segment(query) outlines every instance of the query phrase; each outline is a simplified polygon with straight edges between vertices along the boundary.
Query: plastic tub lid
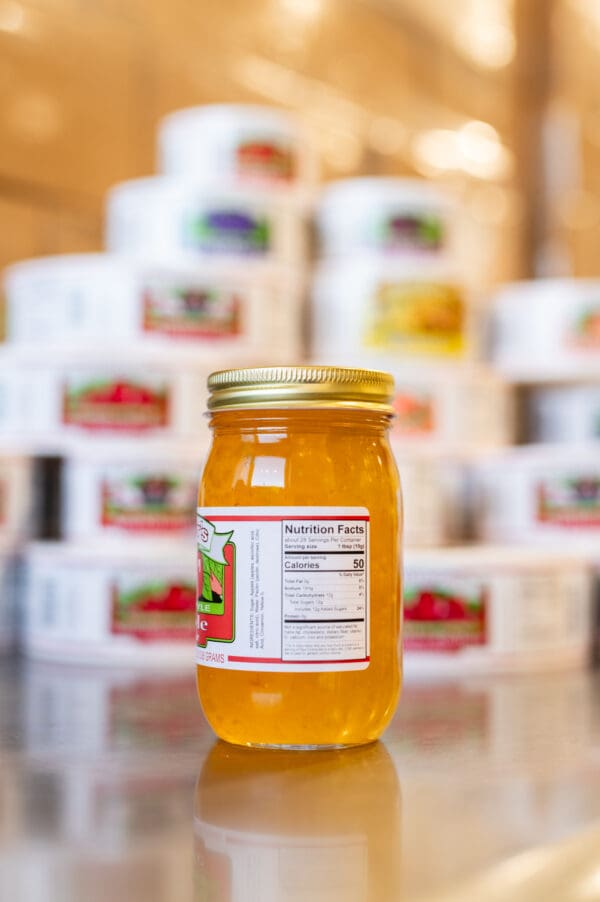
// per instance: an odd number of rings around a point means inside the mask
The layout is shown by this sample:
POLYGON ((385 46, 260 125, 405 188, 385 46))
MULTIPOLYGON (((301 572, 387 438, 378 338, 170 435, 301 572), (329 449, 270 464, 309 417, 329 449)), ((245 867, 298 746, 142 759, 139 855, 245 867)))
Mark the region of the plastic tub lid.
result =
POLYGON ((216 103, 183 108, 174 111, 163 117, 159 123, 159 133, 174 130, 195 128, 203 131, 212 127, 232 129, 259 126, 287 132, 291 134, 302 132, 301 124, 290 112, 269 105, 216 103))
POLYGON ((168 343, 143 345, 125 344, 121 346, 107 342, 103 344, 96 342, 71 342, 62 344, 57 343, 45 349, 42 357, 37 346, 5 346, 0 348, 0 369, 22 369, 26 371, 54 369, 58 372, 63 372, 71 366, 87 370, 98 369, 110 372, 146 370, 151 378, 158 368, 170 373, 195 374, 205 378, 211 371, 228 368, 267 365, 270 361, 264 358, 271 356, 250 351, 228 353, 225 349, 201 347, 189 344, 185 347, 168 343))
POLYGON ((425 259, 417 253, 408 251, 400 256, 388 256, 371 252, 353 256, 325 257, 317 265, 315 269, 316 285, 322 280, 332 279, 352 284, 358 277, 384 280, 403 280, 422 283, 429 282, 451 283, 461 286, 464 282, 457 265, 450 258, 435 256, 425 259))
POLYGON ((343 205, 382 204, 386 205, 400 203, 419 205, 428 209, 450 206, 452 198, 447 191, 424 179, 414 179, 387 177, 364 177, 336 180, 326 185, 322 190, 320 202, 320 212, 326 215, 331 209, 343 205))
POLYGON ((25 548, 25 559, 33 563, 46 562, 66 566, 78 564, 96 566, 138 565, 148 567, 155 565, 189 568, 192 578, 194 574, 195 545, 193 541, 175 540, 171 537, 167 539, 154 538, 143 541, 128 543, 124 542, 116 543, 97 541, 37 541, 29 543, 25 548))
POLYGON ((243 285, 294 278, 300 280, 302 274, 299 268, 279 261, 244 258, 240 260, 202 257, 192 259, 184 254, 175 255, 164 261, 153 259, 144 260, 143 255, 130 259, 118 253, 96 253, 50 255, 22 260, 7 267, 4 271, 4 277, 8 286, 34 278, 46 277, 89 278, 90 273, 140 279, 155 276, 172 276, 178 278, 209 278, 238 281, 243 285))
POLYGON ((576 466, 593 464, 600 472, 600 440, 580 443, 542 443, 519 446, 514 446, 490 452, 482 462, 491 466, 498 465, 506 466, 510 462, 530 464, 557 464, 565 466, 571 465, 576 466))
POLYGON ((585 294, 591 290, 596 292, 600 291, 600 279, 588 278, 574 278, 548 278, 517 281, 503 284, 494 293, 494 298, 499 304, 513 303, 525 306, 533 300, 542 300, 546 303, 549 299, 566 297, 571 300, 573 293, 585 294))
POLYGON ((147 214, 147 203, 175 199, 189 204, 196 196, 237 205, 245 202, 261 204, 277 209, 297 209, 297 196, 271 192, 267 187, 227 185, 217 185, 213 178, 196 175, 188 177, 169 175, 155 175, 125 181, 112 186, 106 194, 106 203, 109 208, 114 205, 127 204, 138 206, 140 215, 147 214))
POLYGON ((389 373, 397 381, 416 385, 429 382, 442 385, 450 383, 455 387, 475 382, 479 384, 483 382, 495 387, 506 387, 508 391, 511 385, 492 368, 478 361, 465 361, 458 367, 453 363, 418 360, 408 363, 405 358, 376 353, 366 350, 359 353, 338 355, 334 354, 327 355, 327 360, 311 358, 308 365, 342 365, 363 368, 370 368, 389 373))
POLYGON ((86 437, 76 437, 65 443, 65 459, 67 463, 71 460, 94 464, 113 464, 117 465, 153 462, 178 464, 202 464, 210 442, 210 436, 207 424, 206 436, 200 436, 196 439, 183 439, 145 438, 141 443, 138 439, 126 440, 119 436, 112 440, 104 438, 94 438, 93 442, 86 437))
POLYGON ((533 385, 571 385, 595 383, 600 385, 600 361, 586 360, 549 363, 538 363, 525 360, 520 356, 513 359, 508 359, 496 362, 495 369, 505 380, 514 384, 533 385))
POLYGON ((120 268, 125 265, 123 260, 114 255, 101 252, 79 254, 70 253, 42 256, 24 259, 10 265, 4 269, 5 276, 20 276, 24 277, 33 274, 37 275, 42 274, 47 270, 51 272, 64 269, 68 271, 73 271, 95 267, 103 267, 109 264, 120 268))
POLYGON ((519 570, 573 570, 574 567, 587 570, 585 558, 580 554, 562 550, 558 553, 553 549, 504 545, 474 545, 432 549, 411 549, 406 551, 404 557, 405 570, 452 569, 467 570, 484 568, 487 572, 519 570))

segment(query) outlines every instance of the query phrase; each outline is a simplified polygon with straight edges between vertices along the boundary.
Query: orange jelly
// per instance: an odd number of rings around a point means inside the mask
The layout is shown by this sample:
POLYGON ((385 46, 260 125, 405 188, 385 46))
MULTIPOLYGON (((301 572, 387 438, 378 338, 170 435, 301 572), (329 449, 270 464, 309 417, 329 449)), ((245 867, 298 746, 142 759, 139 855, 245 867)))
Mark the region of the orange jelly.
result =
POLYGON ((218 736, 234 744, 294 748, 351 746, 373 741, 381 734, 394 712, 400 689, 399 639, 401 598, 399 561, 401 526, 399 479, 387 436, 392 413, 393 381, 385 374, 331 367, 291 367, 228 371, 214 374, 209 380, 212 444, 200 485, 198 517, 197 682, 203 711, 218 736))

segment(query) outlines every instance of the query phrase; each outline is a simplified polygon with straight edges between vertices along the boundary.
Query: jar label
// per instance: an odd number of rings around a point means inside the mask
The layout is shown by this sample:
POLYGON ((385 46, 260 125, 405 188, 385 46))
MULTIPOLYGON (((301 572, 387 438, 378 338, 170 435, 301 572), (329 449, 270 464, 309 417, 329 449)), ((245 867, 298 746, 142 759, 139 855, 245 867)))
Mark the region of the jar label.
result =
POLYGON ((600 525, 600 476, 596 470, 591 472, 564 476, 550 477, 539 481, 536 488, 537 522, 542 524, 567 528, 573 527, 597 529, 600 525))
POLYGON ((100 512, 100 522, 103 528, 114 528, 134 532, 177 531, 193 529, 197 487, 194 468, 190 468, 189 473, 173 472, 169 469, 144 470, 132 471, 128 468, 124 470, 115 467, 103 477, 100 486, 101 505, 100 512))
POLYGON ((90 430, 142 431, 168 427, 169 422, 169 387, 165 379, 117 378, 99 376, 95 378, 93 374, 88 377, 69 376, 63 389, 62 419, 64 424, 90 430))
POLYGON ((467 325, 465 302, 458 289, 450 285, 422 282, 401 282, 391 283, 381 282, 369 300, 364 340, 365 346, 413 354, 420 354, 436 356, 462 356, 467 349, 466 331, 467 325))
POLYGON ((210 285, 166 283, 160 284, 146 284, 143 291, 143 328, 145 332, 167 336, 200 339, 213 339, 226 338, 239 335, 242 330, 242 315, 243 299, 238 291, 210 285))
POLYGON ((596 301, 578 310, 571 323, 566 339, 567 346, 577 351, 597 351, 600 347, 600 302, 596 301))
POLYGON ((228 669, 291 672, 359 670, 369 666, 369 512, 366 508, 301 507, 198 508, 197 518, 198 576, 196 654, 197 664, 228 669))
POLYGON ((241 141, 236 150, 236 166, 238 174, 242 179, 265 181, 288 182, 294 179, 295 173, 295 160, 292 149, 282 143, 267 139, 258 138, 241 141))
POLYGON ((488 592, 486 585, 478 580, 438 578, 412 574, 407 579, 404 594, 404 648, 409 651, 456 652, 466 647, 486 645, 486 615, 488 592))
POLYGON ((436 426, 435 403, 431 395, 425 391, 413 390, 405 388, 396 393, 393 403, 396 418, 392 428, 395 435, 421 437, 429 437, 435 432, 436 426))
POLYGON ((191 581, 177 579, 155 580, 123 576, 116 581, 112 588, 112 617, 111 630, 114 635, 127 636, 148 642, 167 641, 189 641, 193 630, 194 586, 191 581))
POLYGON ((434 214, 422 214, 401 210, 392 213, 380 223, 380 227, 377 231, 376 246, 392 252, 405 251, 440 251, 444 244, 444 223, 440 217, 434 214))
POLYGON ((271 226, 267 217, 248 209, 224 206, 213 208, 190 214, 184 225, 185 248, 205 253, 254 254, 261 255, 269 252, 271 248, 271 226))

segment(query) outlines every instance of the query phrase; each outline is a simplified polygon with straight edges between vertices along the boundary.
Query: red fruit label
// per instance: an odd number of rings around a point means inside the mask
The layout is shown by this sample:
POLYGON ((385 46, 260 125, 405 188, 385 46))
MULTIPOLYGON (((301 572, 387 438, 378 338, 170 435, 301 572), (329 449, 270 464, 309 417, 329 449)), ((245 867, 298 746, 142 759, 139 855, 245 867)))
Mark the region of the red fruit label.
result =
POLYGON ((435 429, 435 417, 433 399, 427 394, 415 391, 416 392, 401 391, 396 396, 393 402, 393 406, 396 413, 396 419, 394 423, 393 430, 396 434, 415 437, 431 435, 435 429))
POLYGON ((187 479, 179 475, 158 471, 153 473, 147 472, 122 477, 118 476, 108 477, 103 480, 101 488, 101 523, 103 527, 121 529, 133 532, 154 532, 188 530, 193 528, 195 520, 196 490, 196 479, 191 476, 187 479))
POLYGON ((175 337, 207 339, 216 339, 240 335, 242 329, 241 319, 243 302, 239 292, 234 290, 203 285, 147 285, 143 292, 143 329, 147 332, 175 337))
POLYGON ((568 477, 556 477, 540 480, 537 486, 537 519, 539 523, 562 527, 593 528, 600 528, 600 467, 595 472, 568 477))
POLYGON ((256 180, 281 181, 290 182, 295 176, 295 160, 292 150, 288 146, 268 140, 249 140, 239 144, 236 153, 236 163, 238 175, 241 179, 256 180))
POLYGON ((91 430, 141 431, 167 427, 169 422, 169 386, 165 383, 157 385, 127 378, 83 381, 76 379, 69 380, 63 388, 63 424, 91 430))
POLYGON ((456 652, 465 647, 478 646, 486 644, 486 623, 487 591, 485 586, 471 581, 462 585, 457 579, 456 584, 440 584, 433 578, 413 579, 405 587, 404 604, 404 649, 411 651, 456 652))
POLYGON ((195 589, 193 583, 179 580, 170 580, 144 581, 140 579, 134 581, 118 582, 113 586, 112 596, 113 600, 112 633, 120 635, 128 635, 140 640, 151 642, 162 641, 191 641, 194 635, 194 614, 196 606, 195 589))
POLYGON ((588 306, 579 312, 571 327, 570 333, 567 338, 567 344, 576 349, 597 351, 600 347, 600 303, 597 302, 588 306))

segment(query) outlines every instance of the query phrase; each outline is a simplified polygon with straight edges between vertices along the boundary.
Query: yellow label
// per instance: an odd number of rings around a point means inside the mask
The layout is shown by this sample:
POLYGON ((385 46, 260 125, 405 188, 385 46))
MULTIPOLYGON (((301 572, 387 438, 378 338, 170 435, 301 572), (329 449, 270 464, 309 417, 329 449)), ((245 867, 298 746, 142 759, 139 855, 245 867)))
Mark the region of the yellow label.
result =
POLYGON ((406 353, 448 356, 457 356, 464 353, 466 344, 465 330, 466 320, 464 299, 454 286, 422 282, 384 283, 379 285, 372 301, 368 316, 364 339, 365 345, 373 347, 400 350, 406 353))

